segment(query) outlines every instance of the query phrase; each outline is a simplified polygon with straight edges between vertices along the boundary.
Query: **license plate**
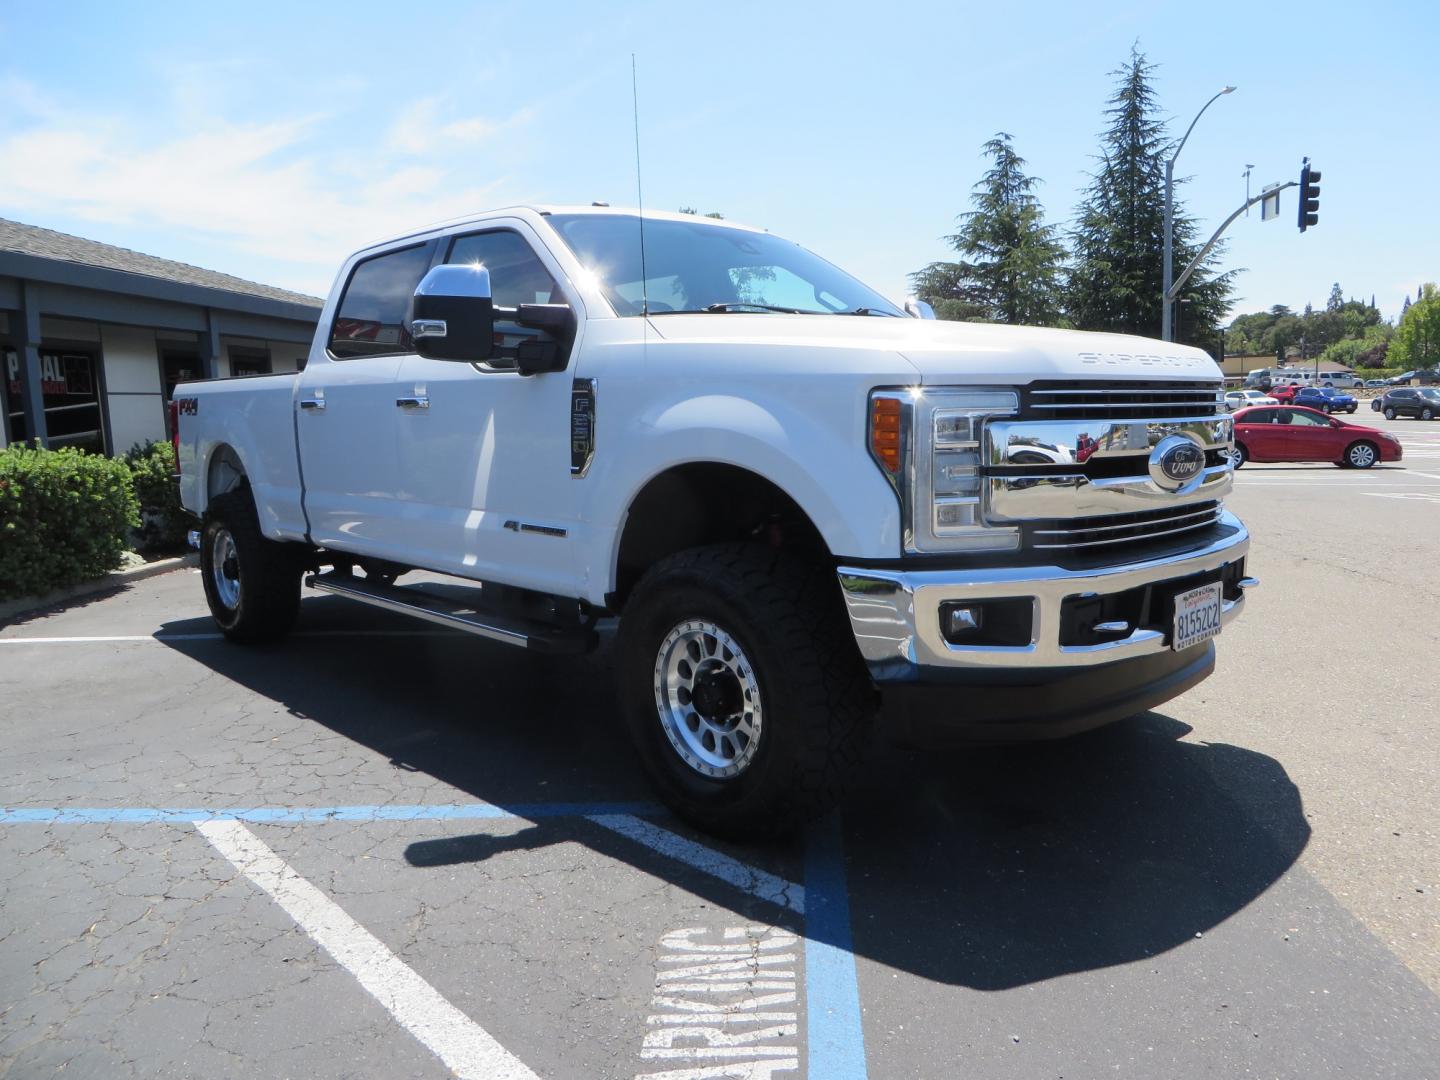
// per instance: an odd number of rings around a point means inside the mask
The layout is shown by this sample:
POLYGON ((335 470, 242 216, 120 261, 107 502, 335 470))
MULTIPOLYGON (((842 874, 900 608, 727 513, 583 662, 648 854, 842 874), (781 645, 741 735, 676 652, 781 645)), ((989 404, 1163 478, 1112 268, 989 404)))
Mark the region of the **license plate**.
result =
POLYGON ((1175 598, 1175 608, 1172 647, 1175 651, 1181 651, 1218 635, 1221 631, 1222 584, 1217 582, 1178 594, 1175 598))

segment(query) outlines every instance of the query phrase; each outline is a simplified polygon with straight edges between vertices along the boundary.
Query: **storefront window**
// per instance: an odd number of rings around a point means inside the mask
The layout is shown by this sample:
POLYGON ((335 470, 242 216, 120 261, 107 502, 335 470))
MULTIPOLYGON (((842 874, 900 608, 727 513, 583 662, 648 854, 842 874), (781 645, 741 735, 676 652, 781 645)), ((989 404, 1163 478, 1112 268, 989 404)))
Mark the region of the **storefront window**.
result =
MULTIPOLYGON (((74 446, 98 453, 103 452, 104 444, 95 353, 79 350, 54 350, 41 348, 40 357, 42 397, 49 444, 52 448, 74 446)), ((26 428, 21 389, 20 357, 17 349, 6 347, 3 352, 5 406, 9 438, 13 442, 27 441, 30 436, 26 428)))
POLYGON ((229 351, 231 375, 236 376, 270 374, 272 369, 268 350, 237 346, 230 346, 229 351))

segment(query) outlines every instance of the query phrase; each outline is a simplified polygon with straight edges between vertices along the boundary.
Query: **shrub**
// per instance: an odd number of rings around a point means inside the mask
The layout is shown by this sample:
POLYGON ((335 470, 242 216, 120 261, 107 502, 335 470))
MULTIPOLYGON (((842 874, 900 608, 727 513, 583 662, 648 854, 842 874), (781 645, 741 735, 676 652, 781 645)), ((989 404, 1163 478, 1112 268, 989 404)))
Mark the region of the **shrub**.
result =
POLYGON ((140 522, 130 472, 123 462, 69 448, 53 451, 17 444, 0 451, 0 599, 39 594, 101 575, 119 566, 127 544, 127 530, 140 522))
POLYGON ((134 446, 123 459, 132 473, 134 489, 139 505, 141 523, 136 545, 145 550, 161 550, 182 548, 192 523, 180 504, 178 488, 172 477, 176 471, 173 447, 167 440, 134 446))

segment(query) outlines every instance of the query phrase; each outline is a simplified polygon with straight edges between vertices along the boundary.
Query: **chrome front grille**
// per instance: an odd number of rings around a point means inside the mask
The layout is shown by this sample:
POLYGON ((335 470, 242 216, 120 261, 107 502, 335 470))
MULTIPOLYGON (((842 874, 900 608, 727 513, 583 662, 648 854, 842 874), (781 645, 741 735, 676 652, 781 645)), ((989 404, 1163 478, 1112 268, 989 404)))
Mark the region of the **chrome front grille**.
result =
POLYGON ((1021 416, 1030 419, 1077 420, 1151 420, 1227 416, 1222 388, 1213 383, 1186 382, 1182 383, 1110 383, 1088 388, 1078 388, 1073 382, 1062 388, 1033 387, 1026 390, 1021 416))
POLYGON ((1027 546, 1037 549, 1095 548, 1104 546, 1140 543, 1211 527, 1220 520, 1222 509, 1219 501, 1204 501, 1153 511, 1029 522, 1024 529, 1027 546))
POLYGON ((1222 500, 1231 488, 1231 471, 1226 456, 1234 425, 1217 383, 1194 380, 1180 382, 1128 381, 1049 383, 1024 388, 1017 416, 990 420, 985 428, 983 512, 988 523, 1018 526, 1025 549, 1109 552, 1203 532, 1220 522, 1222 500), (1170 484, 1157 474, 1151 459, 1157 448, 1177 435, 1187 439, 1205 454, 1204 466, 1191 483, 1170 484))

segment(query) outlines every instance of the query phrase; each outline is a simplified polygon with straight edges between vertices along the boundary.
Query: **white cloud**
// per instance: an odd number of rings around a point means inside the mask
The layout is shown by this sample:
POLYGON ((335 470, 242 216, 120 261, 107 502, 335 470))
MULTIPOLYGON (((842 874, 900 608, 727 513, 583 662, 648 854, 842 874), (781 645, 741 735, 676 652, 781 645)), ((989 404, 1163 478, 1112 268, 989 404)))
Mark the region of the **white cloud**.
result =
MULTIPOLYGON (((0 122, 0 208, 40 226, 60 216, 113 224, 165 229, 292 267, 294 272, 272 283, 311 291, 324 290, 341 258, 365 241, 491 206, 507 178, 480 170, 487 180, 477 183, 475 154, 452 155, 446 142, 472 144, 502 129, 525 125, 533 114, 527 109, 494 124, 477 117, 440 119, 442 103, 435 99, 416 100, 399 108, 386 136, 370 147, 361 141, 337 151, 334 138, 338 125, 329 116, 296 116, 251 123, 231 123, 181 110, 183 129, 133 119, 66 113, 28 92, 21 126, 0 122)), ((183 243, 178 243, 164 255, 183 258, 183 243)), ((235 264, 214 268, 234 271, 250 260, 238 257, 235 264)))
POLYGON ((386 141, 390 150, 417 155, 451 150, 472 145, 507 131, 525 126, 534 118, 535 110, 527 107, 518 110, 510 116, 499 120, 483 116, 450 118, 445 116, 445 101, 439 97, 418 99, 402 109, 388 130, 386 141))

